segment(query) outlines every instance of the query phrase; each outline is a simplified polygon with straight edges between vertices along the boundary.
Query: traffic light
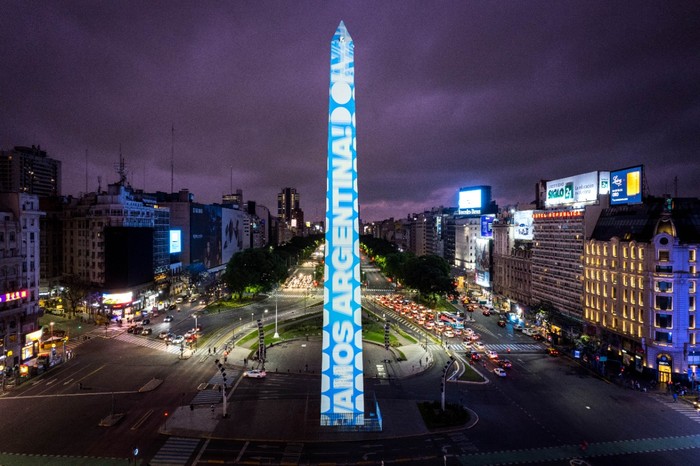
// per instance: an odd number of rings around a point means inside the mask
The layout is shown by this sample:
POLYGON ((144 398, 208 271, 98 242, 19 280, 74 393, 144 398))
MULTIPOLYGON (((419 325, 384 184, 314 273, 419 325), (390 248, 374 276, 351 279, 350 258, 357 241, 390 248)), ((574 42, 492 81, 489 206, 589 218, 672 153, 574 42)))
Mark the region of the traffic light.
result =
POLYGON ((384 329, 385 330, 384 335, 384 345, 386 350, 388 350, 390 346, 390 340, 389 336, 390 326, 388 322, 386 322, 384 329))
POLYGON ((219 369, 223 379, 223 386, 226 387, 227 381, 227 376, 225 370, 225 368, 218 358, 217 360, 216 358, 215 363, 219 369))

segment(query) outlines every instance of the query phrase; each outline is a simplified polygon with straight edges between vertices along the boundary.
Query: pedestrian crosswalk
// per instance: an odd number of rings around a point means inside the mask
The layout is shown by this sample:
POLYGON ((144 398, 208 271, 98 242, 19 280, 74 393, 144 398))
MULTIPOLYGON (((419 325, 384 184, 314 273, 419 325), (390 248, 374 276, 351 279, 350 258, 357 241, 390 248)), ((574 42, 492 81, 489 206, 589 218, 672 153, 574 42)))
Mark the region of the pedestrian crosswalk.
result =
POLYGON ((114 337, 114 339, 149 348, 174 354, 180 354, 180 345, 167 345, 164 340, 153 338, 147 336, 135 335, 124 332, 114 337))
POLYGON ((658 401, 665 405, 669 408, 675 411, 684 415, 696 423, 700 424, 700 412, 693 406, 691 404, 679 399, 676 401, 669 395, 660 395, 656 397, 658 401))
MULTIPOLYGON (((544 353, 544 346, 537 343, 514 343, 504 344, 499 343, 497 344, 485 343, 483 349, 478 351, 485 351, 487 350, 494 351, 500 354, 515 353, 544 353)), ((448 344, 448 349, 457 352, 469 352, 473 350, 474 346, 468 346, 462 343, 456 344, 448 344)))
POLYGON ((166 465, 173 466, 186 465, 189 461, 199 444, 201 439, 193 438, 170 437, 153 458, 149 462, 150 465, 166 465))

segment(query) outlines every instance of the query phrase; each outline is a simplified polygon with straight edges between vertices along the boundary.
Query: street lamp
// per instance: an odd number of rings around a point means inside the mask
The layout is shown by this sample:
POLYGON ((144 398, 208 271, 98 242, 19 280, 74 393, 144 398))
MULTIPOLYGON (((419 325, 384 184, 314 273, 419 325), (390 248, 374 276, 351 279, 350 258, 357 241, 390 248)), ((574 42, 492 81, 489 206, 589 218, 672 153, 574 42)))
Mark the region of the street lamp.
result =
POLYGON ((254 317, 254 313, 251 313, 251 326, 253 323, 254 317))
POLYGON ((53 338, 54 334, 53 335, 54 324, 56 324, 52 321, 51 323, 50 321, 50 337, 53 338))
POLYGON ((277 293, 277 289, 275 289, 275 332, 273 338, 278 339, 279 339, 278 326, 278 318, 277 293))

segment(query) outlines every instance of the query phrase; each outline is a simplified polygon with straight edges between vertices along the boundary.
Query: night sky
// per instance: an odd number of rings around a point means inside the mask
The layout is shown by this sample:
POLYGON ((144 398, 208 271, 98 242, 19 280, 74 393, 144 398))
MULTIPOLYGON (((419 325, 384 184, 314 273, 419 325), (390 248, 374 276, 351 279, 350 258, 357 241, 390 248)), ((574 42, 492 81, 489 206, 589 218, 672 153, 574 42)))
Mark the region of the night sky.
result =
POLYGON ((86 190, 86 149, 88 191, 115 181, 120 145, 134 189, 171 191, 171 139, 174 147, 174 189, 188 188, 200 203, 214 203, 233 188, 276 212, 276 196, 282 187, 296 187, 307 220, 320 220, 324 216, 330 40, 342 19, 355 43, 359 192, 362 220, 398 218, 436 206, 456 206, 458 187, 488 184, 499 205, 533 201, 537 180, 559 178, 597 170, 612 170, 644 163, 651 194, 673 193, 676 175, 679 196, 700 197, 700 2, 486 1, 215 1, 3 1, 0 16, 0 148, 37 145, 63 162, 63 194, 77 194, 86 190))

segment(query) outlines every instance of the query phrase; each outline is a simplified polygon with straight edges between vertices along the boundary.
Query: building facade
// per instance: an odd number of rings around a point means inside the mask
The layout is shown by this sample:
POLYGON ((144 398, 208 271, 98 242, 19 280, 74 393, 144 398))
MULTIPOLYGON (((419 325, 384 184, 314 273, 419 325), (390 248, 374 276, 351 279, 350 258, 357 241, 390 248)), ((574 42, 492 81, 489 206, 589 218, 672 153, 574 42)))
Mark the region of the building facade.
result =
POLYGON ((4 384, 4 376, 16 375, 21 363, 36 356, 38 349, 37 343, 27 336, 38 331, 38 320, 40 316, 39 299, 40 245, 40 216, 38 196, 22 193, 0 193, 0 270, 0 343, 2 347, 0 354, 0 366, 2 366, 4 384))
POLYGON ((626 367, 640 372, 648 371, 661 383, 684 380, 696 380, 700 358, 696 313, 698 250, 700 246, 700 199, 649 199, 642 205, 627 205, 606 209, 585 249, 584 315, 588 334, 597 339, 599 355, 605 357, 607 371, 626 367))

